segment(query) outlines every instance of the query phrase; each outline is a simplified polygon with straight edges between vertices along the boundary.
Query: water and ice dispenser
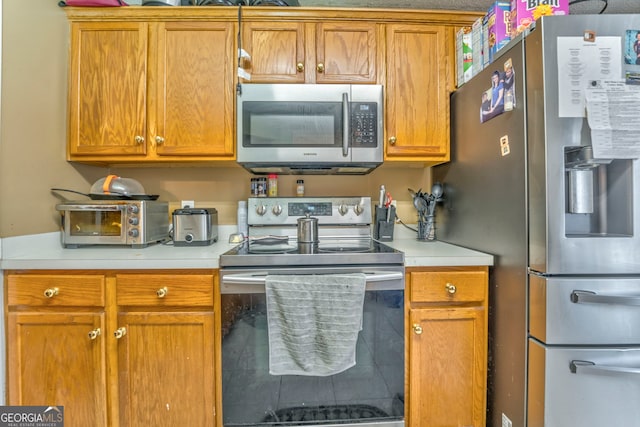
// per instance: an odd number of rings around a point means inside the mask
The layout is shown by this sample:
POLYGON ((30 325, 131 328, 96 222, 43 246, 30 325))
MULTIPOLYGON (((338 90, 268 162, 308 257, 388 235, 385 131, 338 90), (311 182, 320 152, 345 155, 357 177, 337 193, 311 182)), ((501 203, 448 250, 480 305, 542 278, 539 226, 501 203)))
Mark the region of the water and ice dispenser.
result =
POLYGON ((629 236, 633 234, 633 182, 632 159, 594 159, 591 145, 565 147, 565 171, 566 175, 565 194, 566 207, 565 214, 565 233, 567 237, 614 237, 629 236))

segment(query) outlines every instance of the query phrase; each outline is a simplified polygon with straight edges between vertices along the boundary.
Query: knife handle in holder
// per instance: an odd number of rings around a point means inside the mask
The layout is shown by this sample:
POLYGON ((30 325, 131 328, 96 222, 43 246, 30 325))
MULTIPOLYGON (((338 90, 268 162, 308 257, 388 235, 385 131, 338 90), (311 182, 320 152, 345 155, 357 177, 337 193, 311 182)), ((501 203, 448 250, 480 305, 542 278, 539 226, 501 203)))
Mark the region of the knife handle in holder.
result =
POLYGON ((374 233, 374 239, 381 241, 392 241, 395 221, 396 210, 394 206, 389 206, 388 208, 376 206, 375 210, 374 233))

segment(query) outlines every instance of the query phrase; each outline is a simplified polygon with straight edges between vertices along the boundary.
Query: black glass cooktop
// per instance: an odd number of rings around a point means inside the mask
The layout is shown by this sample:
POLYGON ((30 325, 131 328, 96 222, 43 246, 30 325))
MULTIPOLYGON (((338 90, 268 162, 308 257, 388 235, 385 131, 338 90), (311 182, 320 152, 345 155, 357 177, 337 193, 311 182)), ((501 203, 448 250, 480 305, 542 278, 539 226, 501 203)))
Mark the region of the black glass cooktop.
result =
POLYGON ((299 243, 295 240, 281 241, 247 241, 221 255, 220 260, 220 267, 237 266, 262 266, 269 265, 273 266, 282 265, 359 265, 382 264, 403 264, 405 255, 399 251, 373 239, 325 239, 316 244, 310 243, 299 243))

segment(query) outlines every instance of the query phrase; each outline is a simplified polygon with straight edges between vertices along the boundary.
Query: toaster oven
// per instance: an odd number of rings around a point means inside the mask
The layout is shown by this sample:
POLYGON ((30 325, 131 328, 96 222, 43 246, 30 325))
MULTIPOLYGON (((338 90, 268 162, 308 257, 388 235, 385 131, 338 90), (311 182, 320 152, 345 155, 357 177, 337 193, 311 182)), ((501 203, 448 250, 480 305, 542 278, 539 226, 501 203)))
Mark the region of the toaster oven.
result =
POLYGON ((56 205, 56 209, 61 213, 61 237, 62 245, 66 248, 76 248, 81 246, 110 245, 130 246, 134 248, 142 248, 154 243, 166 240, 169 236, 169 213, 168 202, 141 200, 94 200, 90 201, 70 201, 56 205))

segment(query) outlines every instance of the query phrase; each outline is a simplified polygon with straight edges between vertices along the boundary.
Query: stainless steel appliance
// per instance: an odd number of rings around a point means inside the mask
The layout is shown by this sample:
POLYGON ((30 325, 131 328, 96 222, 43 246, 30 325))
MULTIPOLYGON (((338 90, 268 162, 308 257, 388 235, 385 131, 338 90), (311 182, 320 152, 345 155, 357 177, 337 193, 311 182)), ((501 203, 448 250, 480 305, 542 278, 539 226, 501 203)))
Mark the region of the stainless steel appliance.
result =
POLYGON ((383 90, 381 85, 313 84, 246 84, 241 86, 237 98, 237 162, 253 173, 304 174, 366 174, 381 164, 383 160, 383 90))
POLYGON ((173 221, 173 238, 174 246, 205 246, 214 243, 218 238, 218 214, 216 208, 183 208, 174 210, 172 215, 173 221))
POLYGON ((398 251, 371 239, 371 199, 367 197, 345 197, 297 198, 252 198, 248 200, 249 236, 246 242, 222 255, 220 259, 220 275, 222 318, 223 421, 225 426, 253 425, 358 426, 401 427, 404 422, 404 255, 398 251), (336 273, 365 273, 366 279, 362 324, 356 347, 356 365, 343 372, 328 376, 269 375, 269 346, 265 294, 265 283, 269 275, 319 275, 336 273), (297 242, 297 220, 308 213, 317 219, 317 243, 297 242))
POLYGON ((63 246, 67 248, 76 248, 81 246, 102 245, 111 245, 130 246, 136 248, 141 248, 169 238, 169 218, 168 203, 148 200, 93 200, 91 201, 70 201, 56 205, 56 209, 61 213, 61 238, 63 246))
POLYGON ((529 33, 511 42, 493 63, 452 95, 452 163, 434 168, 434 179, 444 182, 447 197, 437 224, 439 239, 494 254, 496 261, 491 273, 490 306, 489 426, 540 427, 639 425, 640 415, 636 403, 640 398, 640 313, 639 306, 640 284, 640 162, 625 153, 606 158, 593 157, 594 142, 586 119, 581 117, 584 107, 575 114, 571 107, 585 95, 579 91, 590 81, 584 64, 624 84, 626 76, 637 74, 639 67, 625 58, 640 28, 640 15, 618 15, 543 17, 529 33), (503 113, 496 115, 482 105, 484 93, 490 99, 494 89, 497 96, 504 94, 503 113), (572 74, 565 70, 574 64, 572 74))

